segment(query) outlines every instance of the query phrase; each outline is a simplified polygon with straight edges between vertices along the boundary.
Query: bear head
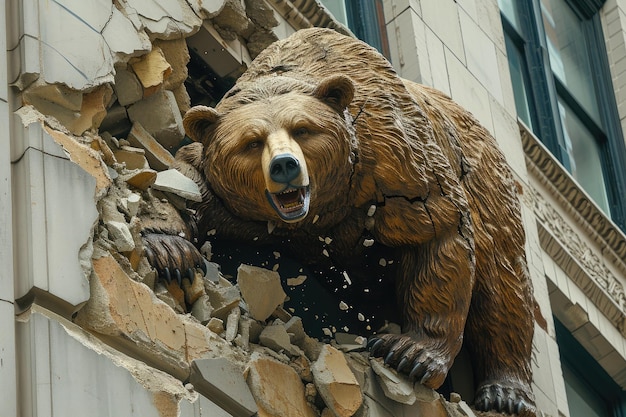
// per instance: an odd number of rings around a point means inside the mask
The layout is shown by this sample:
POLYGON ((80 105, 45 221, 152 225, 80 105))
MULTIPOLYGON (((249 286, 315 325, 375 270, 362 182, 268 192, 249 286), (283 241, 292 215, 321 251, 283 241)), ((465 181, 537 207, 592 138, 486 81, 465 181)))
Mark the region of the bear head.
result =
POLYGON ((246 220, 271 221, 284 227, 297 227, 301 223, 314 222, 324 218, 324 223, 340 221, 348 212, 350 185, 355 160, 356 138, 347 108, 354 96, 354 84, 348 77, 341 75, 328 77, 315 84, 279 75, 272 75, 246 83, 237 84, 222 100, 216 109, 204 106, 196 106, 188 111, 184 118, 184 125, 187 135, 204 146, 203 165, 204 174, 215 194, 220 197, 232 213, 246 220))

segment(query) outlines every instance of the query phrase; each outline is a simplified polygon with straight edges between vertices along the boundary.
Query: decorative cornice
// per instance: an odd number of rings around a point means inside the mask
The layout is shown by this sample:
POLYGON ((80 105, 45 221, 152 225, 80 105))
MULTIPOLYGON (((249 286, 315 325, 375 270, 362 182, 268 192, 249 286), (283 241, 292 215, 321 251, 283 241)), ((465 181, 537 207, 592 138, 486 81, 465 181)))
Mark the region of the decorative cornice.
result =
POLYGON ((520 123, 521 136, 526 158, 526 163, 529 168, 534 167, 546 177, 550 186, 554 188, 557 196, 568 212, 572 213, 582 228, 587 232, 602 246, 604 251, 603 255, 616 265, 620 271, 626 275, 626 235, 616 226, 581 188, 571 176, 536 137, 529 131, 527 127, 520 123))
POLYGON ((608 260, 622 272, 626 273, 626 236, 600 210, 552 155, 524 125, 520 124, 520 128, 526 163, 530 173, 555 195, 563 207, 586 233, 602 247, 602 254, 590 247, 574 228, 554 208, 537 190, 531 189, 524 193, 525 201, 532 207, 538 223, 539 235, 542 247, 567 274, 603 314, 626 336, 626 294, 623 284, 605 265, 608 260))
POLYGON ((351 31, 342 24, 336 20, 320 2, 316 0, 267 0, 278 12, 281 16, 291 24, 296 30, 313 27, 324 27, 333 29, 345 35, 354 36, 351 31))

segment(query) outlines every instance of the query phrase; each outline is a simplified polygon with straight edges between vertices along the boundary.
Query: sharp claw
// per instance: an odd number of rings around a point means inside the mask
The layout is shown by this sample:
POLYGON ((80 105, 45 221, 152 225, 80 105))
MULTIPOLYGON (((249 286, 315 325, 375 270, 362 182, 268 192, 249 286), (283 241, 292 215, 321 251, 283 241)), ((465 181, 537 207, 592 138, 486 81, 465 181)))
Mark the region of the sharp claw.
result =
POLYGON ((177 267, 174 271, 174 274, 176 278, 177 282, 180 288, 181 286, 182 288, 182 278, 180 270, 177 267))
POLYGON ((386 357, 385 356, 384 363, 388 365, 391 363, 391 362, 395 353, 395 351, 394 350, 390 350, 386 357))
POLYGON ((502 398, 500 395, 496 395, 495 404, 496 411, 502 411, 503 401, 502 403, 502 398))
POLYGON ((191 282, 192 284, 195 278, 195 274, 192 268, 188 268, 187 273, 191 282))
POLYGON ((402 372, 406 365, 410 363, 409 359, 406 356, 402 358, 397 367, 397 370, 401 372, 402 372))
POLYGON ((168 285, 170 284, 172 280, 171 275, 168 267, 164 268, 164 277, 168 285))
POLYGON ((420 362, 418 362, 413 368, 410 373, 409 376, 409 377, 411 380, 415 380, 417 375, 421 370, 423 364, 420 362))
POLYGON ((421 384, 425 384, 426 381, 431 377, 432 373, 429 371, 423 375, 423 376, 420 381, 421 384))
POLYGON ((514 414, 514 403, 512 398, 510 396, 507 400, 506 407, 506 412, 510 414, 514 414))
POLYGON ((368 347, 372 355, 375 355, 378 349, 379 350, 381 348, 384 343, 385 342, 381 339, 373 339, 373 342, 372 342, 368 343, 368 347))

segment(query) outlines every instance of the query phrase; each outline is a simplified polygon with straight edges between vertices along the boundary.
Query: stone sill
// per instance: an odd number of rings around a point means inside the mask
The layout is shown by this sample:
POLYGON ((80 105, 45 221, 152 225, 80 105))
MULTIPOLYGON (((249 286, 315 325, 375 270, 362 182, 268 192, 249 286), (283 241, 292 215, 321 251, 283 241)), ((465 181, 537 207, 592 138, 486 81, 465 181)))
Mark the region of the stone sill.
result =
POLYGON ((560 202, 561 208, 575 219, 575 224, 565 219, 546 201, 538 190, 531 189, 524 198, 529 201, 536 217, 542 247, 568 275, 585 294, 626 338, 626 295, 624 289, 622 276, 616 277, 605 264, 609 262, 619 273, 626 275, 626 236, 592 200, 574 179, 530 130, 522 122, 518 121, 526 163, 529 173, 548 189, 551 194, 560 202), (590 237, 601 249, 590 247, 578 236, 583 235, 590 237))

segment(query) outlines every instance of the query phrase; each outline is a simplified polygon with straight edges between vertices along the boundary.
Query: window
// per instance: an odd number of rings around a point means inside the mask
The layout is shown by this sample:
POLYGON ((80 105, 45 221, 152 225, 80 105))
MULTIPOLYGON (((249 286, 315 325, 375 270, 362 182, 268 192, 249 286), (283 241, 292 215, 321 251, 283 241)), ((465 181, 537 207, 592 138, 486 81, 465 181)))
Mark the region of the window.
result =
POLYGON ((570 417, 624 417, 626 413, 626 395, 621 389, 561 323, 555 317, 555 327, 561 360, 561 364, 569 409, 570 417))
POLYGON ((594 201, 622 230, 626 230, 626 205, 622 197, 626 192, 626 150, 617 112, 598 12, 603 0, 499 0, 510 70, 518 116, 546 146, 594 201))
POLYGON ((357 0, 321 0, 322 4, 331 12, 336 19, 348 27, 360 39, 374 47, 386 57, 390 57, 383 12, 382 0, 367 1, 357 0))

